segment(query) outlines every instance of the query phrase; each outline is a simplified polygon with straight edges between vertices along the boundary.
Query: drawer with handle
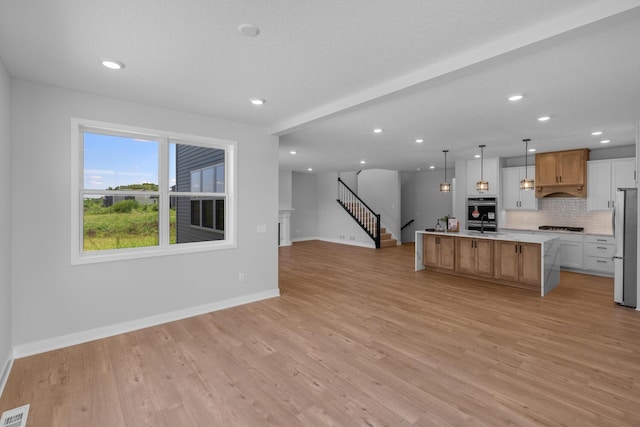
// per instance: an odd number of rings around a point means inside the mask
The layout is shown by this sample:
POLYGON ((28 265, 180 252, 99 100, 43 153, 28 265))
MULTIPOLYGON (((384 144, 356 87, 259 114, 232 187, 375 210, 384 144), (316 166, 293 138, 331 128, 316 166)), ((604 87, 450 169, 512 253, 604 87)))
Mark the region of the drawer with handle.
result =
POLYGON ((614 270, 614 264, 611 258, 603 258, 587 256, 584 260, 584 268, 587 270, 596 271, 600 272, 613 274, 614 270))
POLYGON ((614 252, 615 248, 613 244, 585 243, 584 248, 584 256, 600 257, 609 258, 613 257, 614 252))
POLYGON ((589 235, 585 235, 584 238, 585 243, 605 244, 614 245, 615 243, 615 238, 612 236, 607 236, 589 235))

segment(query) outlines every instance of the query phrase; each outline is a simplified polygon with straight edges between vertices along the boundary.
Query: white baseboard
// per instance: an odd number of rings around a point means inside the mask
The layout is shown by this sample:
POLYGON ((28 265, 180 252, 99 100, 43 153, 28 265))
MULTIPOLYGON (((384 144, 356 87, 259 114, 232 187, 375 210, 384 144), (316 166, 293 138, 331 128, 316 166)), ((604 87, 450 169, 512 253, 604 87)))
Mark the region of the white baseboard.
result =
POLYGON ((7 355, 7 359, 2 366, 2 370, 0 370, 0 398, 1 398, 8 379, 13 364, 14 358, 13 352, 11 352, 7 355))
POLYGON ((279 289, 266 291, 189 308, 135 320, 61 336, 14 346, 13 357, 20 358, 96 340, 170 322, 216 311, 279 296, 279 289))
POLYGON ((349 241, 340 239, 336 239, 320 237, 314 237, 312 238, 292 239, 292 242, 297 242, 317 240, 333 243, 343 244, 345 245, 362 247, 375 249, 375 243, 366 243, 354 241, 349 241))

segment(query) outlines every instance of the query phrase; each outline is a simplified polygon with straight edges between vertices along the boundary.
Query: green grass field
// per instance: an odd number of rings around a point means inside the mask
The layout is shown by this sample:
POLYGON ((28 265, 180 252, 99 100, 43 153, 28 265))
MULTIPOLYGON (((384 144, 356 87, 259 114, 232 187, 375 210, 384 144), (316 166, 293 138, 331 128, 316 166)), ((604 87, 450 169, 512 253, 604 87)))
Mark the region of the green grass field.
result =
MULTIPOLYGON (((126 201, 117 203, 110 207, 101 207, 97 202, 85 202, 84 217, 84 251, 152 246, 158 246, 158 212, 154 206, 146 205, 141 206, 133 201, 126 201)), ((175 223, 176 215, 174 208, 170 212, 170 241, 173 245, 176 241, 175 223)))

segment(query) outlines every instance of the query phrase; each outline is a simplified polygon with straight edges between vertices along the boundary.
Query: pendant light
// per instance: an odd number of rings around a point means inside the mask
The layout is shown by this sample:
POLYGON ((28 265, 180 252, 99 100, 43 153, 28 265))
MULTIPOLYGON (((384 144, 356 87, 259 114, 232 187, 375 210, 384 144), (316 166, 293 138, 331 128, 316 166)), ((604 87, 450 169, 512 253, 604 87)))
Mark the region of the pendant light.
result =
POLYGON ((533 190, 535 186, 534 179, 528 179, 528 164, 527 160, 528 146, 530 139, 522 139, 525 144, 525 178, 520 181, 520 190, 533 190))
POLYGON ((489 190, 489 183, 486 181, 484 181, 483 172, 483 150, 486 145, 478 145, 481 149, 481 179, 476 184, 476 189, 479 193, 483 193, 489 190))
POLYGON ((445 158, 445 171, 444 182, 440 183, 440 192, 449 192, 451 191, 451 187, 450 183, 447 182, 447 154, 448 150, 443 150, 443 151, 445 158))

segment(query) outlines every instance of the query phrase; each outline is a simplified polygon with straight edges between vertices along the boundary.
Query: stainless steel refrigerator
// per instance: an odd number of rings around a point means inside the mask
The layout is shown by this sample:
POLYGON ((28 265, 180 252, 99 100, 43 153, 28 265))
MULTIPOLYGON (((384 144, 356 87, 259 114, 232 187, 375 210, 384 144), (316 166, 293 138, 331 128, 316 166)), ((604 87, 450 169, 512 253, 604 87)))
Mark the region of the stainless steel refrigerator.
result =
POLYGON ((615 238, 614 269, 614 301, 624 306, 637 307, 637 254, 638 218, 637 212, 638 204, 637 188, 619 188, 616 192, 614 215, 614 234, 615 238))

